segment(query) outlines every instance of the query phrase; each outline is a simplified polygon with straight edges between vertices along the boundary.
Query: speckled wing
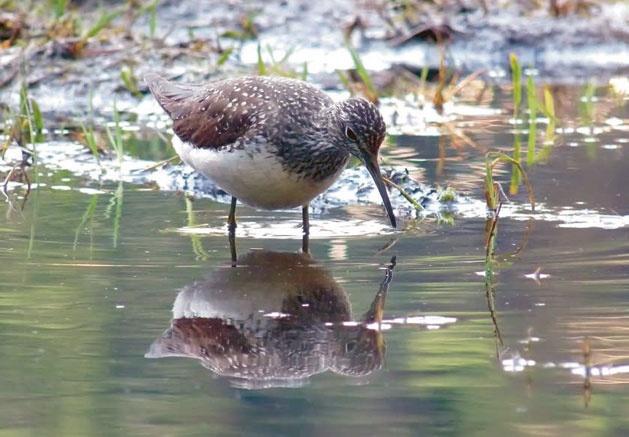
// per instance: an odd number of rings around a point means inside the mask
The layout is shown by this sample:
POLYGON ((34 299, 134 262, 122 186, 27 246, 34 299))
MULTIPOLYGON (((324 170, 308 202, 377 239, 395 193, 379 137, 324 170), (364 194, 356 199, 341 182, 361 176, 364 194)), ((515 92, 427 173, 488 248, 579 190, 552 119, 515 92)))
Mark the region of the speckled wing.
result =
POLYGON ((148 74, 145 79, 151 92, 161 106, 173 120, 173 129, 175 133, 182 141, 190 143, 196 147, 203 148, 219 149, 234 143, 250 128, 250 122, 246 112, 234 110, 229 102, 232 98, 229 87, 222 86, 226 82, 218 82, 206 86, 200 85, 187 85, 170 82, 155 74, 148 74))

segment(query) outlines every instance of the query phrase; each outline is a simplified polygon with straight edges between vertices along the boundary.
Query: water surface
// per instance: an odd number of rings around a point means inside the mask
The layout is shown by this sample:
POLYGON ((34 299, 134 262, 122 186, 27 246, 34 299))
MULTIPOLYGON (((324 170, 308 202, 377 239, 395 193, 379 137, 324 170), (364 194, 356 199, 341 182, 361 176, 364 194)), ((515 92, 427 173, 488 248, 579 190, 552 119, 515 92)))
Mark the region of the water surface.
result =
MULTIPOLYGON (((20 209, 23 188, 15 187, 0 219, 0 404, 1 434, 205 435, 209 434, 328 435, 348 434, 625 435, 629 430, 629 255, 626 102, 599 88, 599 101, 578 113, 581 88, 556 89, 562 130, 546 155, 529 168, 541 213, 505 214, 498 224, 494 295, 485 286, 485 212, 406 220, 406 230, 395 234, 379 232, 311 238, 311 257, 302 256, 299 226, 283 227, 281 237, 270 231, 276 223, 297 223, 299 211, 262 212, 240 206, 241 235, 247 235, 247 223, 259 223, 260 231, 236 241, 242 265, 232 270, 227 237, 219 232, 182 232, 182 228, 220 229, 227 214, 227 205, 206 200, 191 201, 180 193, 157 191, 144 184, 93 180, 64 169, 37 168, 39 185, 20 209), (391 279, 387 267, 395 255, 391 279)), ((496 86, 490 99, 474 104, 503 111, 491 116, 456 116, 451 124, 466 136, 445 133, 435 136, 403 133, 413 127, 403 122, 384 160, 393 165, 405 164, 412 175, 428 185, 447 184, 480 203, 483 195, 484 154, 488 150, 513 151, 514 131, 526 146, 528 130, 512 128, 508 100, 496 86)), ((384 223, 386 218, 376 205, 352 205, 325 211, 311 218, 319 226, 350 220, 384 223)), ((505 166, 497 176, 507 187, 512 170, 505 166)), ((511 198, 516 205, 527 204, 522 190, 511 198)))

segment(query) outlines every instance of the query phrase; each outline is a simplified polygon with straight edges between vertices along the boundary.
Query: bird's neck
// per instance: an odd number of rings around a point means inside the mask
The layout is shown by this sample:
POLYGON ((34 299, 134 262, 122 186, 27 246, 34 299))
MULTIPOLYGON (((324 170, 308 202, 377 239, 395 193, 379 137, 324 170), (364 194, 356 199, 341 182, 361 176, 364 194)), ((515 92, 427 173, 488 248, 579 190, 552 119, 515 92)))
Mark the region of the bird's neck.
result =
POLYGON ((348 152, 334 145, 327 135, 327 130, 322 126, 313 126, 312 128, 301 132, 296 137, 289 141, 285 141, 277 145, 277 156, 286 170, 299 176, 319 182, 338 175, 348 162, 349 156, 348 152))

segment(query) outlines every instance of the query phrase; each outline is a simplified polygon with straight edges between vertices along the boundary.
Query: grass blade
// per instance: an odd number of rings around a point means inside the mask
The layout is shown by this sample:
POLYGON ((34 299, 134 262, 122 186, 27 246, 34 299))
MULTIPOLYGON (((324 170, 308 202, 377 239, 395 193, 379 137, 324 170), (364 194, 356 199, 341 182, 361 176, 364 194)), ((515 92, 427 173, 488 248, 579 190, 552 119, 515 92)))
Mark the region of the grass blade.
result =
POLYGON ((348 45, 347 48, 352 58, 356 72, 368 91, 370 100, 377 101, 378 93, 367 70, 366 69, 357 51, 353 47, 348 45))
POLYGON ((530 74, 527 79, 527 102, 529 113, 529 130, 527 146, 527 165, 531 165, 535 162, 536 146, 536 123, 538 105, 535 85, 533 77, 530 74))
POLYGON ((262 76, 267 75, 267 69, 264 61, 262 57, 262 51, 261 46, 258 42, 257 49, 257 63, 258 75, 262 76))
POLYGON ((100 33, 103 29, 110 25, 112 21, 118 17, 121 13, 120 11, 116 11, 110 12, 104 11, 100 16, 96 23, 95 23, 83 34, 82 39, 85 40, 94 37, 100 33))
POLYGON ((513 96, 513 107, 514 119, 516 119, 519 113, 519 109, 521 102, 521 86, 522 88, 521 81, 522 71, 517 56, 513 53, 509 54, 509 58, 512 74, 513 96))

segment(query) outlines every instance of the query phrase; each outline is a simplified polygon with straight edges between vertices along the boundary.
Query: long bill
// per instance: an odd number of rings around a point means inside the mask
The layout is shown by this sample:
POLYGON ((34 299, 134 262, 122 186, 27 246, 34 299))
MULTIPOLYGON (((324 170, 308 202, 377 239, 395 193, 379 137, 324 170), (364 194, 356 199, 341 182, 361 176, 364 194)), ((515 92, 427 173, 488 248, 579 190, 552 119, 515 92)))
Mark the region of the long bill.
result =
POLYGON ((396 229, 396 218, 393 212, 393 209, 388 196, 388 193, 384 184, 377 159, 378 159, 377 154, 373 155, 363 151, 363 159, 367 169, 372 177, 381 196, 392 227, 396 229))

